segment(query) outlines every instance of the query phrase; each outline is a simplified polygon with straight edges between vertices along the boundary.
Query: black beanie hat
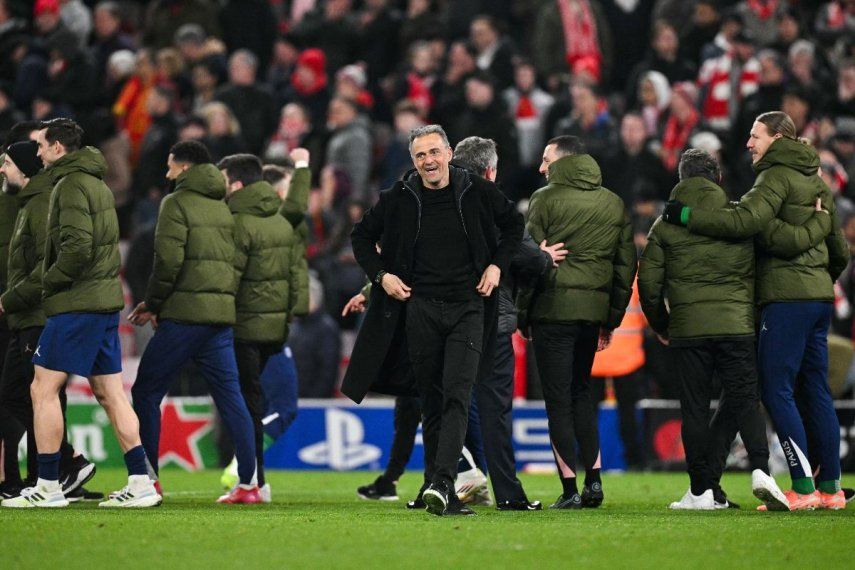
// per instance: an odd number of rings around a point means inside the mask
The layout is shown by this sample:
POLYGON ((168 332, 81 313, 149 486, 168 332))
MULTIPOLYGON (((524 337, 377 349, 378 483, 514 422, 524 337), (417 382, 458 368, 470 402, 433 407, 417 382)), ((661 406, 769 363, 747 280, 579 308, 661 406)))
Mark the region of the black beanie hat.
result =
POLYGON ((43 164, 41 160, 37 155, 38 145, 35 141, 21 141, 13 144, 9 146, 6 152, 7 155, 27 178, 31 178, 43 168, 43 164))

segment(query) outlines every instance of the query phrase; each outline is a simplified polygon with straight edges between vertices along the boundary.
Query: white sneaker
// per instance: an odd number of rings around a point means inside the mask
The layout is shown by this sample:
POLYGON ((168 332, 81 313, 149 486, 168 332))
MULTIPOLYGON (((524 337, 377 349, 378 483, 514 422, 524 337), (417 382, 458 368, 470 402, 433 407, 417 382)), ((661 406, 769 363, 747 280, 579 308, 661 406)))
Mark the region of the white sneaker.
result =
POLYGON ((698 496, 693 495, 690 488, 680 501, 671 503, 669 508, 675 510, 714 510, 716 507, 712 489, 707 489, 705 492, 698 496))
POLYGON ((0 504, 2 507, 17 508, 31 508, 35 507, 46 508, 57 508, 66 507, 70 504, 62 492, 61 488, 57 482, 55 489, 49 489, 40 483, 35 486, 26 488, 22 490, 19 496, 12 498, 3 500, 0 504))
POLYGON ((147 475, 129 476, 128 485, 121 490, 115 493, 111 493, 108 500, 99 503, 99 507, 110 508, 142 508, 159 506, 162 502, 162 497, 158 494, 153 482, 147 475))
POLYGON ((272 503, 272 496, 271 487, 269 483, 265 483, 259 490, 259 495, 263 503, 272 503))
POLYGON ((774 479, 759 469, 755 469, 752 473, 752 488, 754 496, 763 502, 768 511, 790 511, 789 503, 785 495, 781 490, 774 479))
POLYGON ((476 494, 478 494, 482 488, 486 489, 487 478, 479 468, 474 468, 469 470, 459 473, 455 483, 455 493, 460 500, 465 503, 471 502, 476 494))

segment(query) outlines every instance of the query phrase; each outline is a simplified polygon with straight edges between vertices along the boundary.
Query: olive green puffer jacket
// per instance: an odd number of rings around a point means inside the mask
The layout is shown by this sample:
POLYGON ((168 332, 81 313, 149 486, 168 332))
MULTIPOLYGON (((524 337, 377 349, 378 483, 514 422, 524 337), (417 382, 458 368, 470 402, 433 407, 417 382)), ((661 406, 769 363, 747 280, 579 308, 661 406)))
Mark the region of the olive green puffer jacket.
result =
POLYGON ((309 229, 306 220, 306 214, 308 207, 308 202, 311 186, 311 171, 307 166, 295 169, 290 184, 288 194, 281 207, 280 212, 295 230, 302 256, 298 275, 294 281, 297 287, 297 302, 293 312, 294 316, 306 316, 309 311, 309 275, 308 262, 305 254, 309 237, 309 229))
POLYGON ((590 155, 564 156, 550 165, 548 185, 534 193, 529 204, 527 228, 537 244, 545 239, 549 245, 562 241, 570 252, 557 269, 549 269, 539 286, 531 296, 524 294, 519 297, 520 323, 585 321, 598 323, 609 329, 616 328, 622 320, 629 300, 637 266, 630 219, 620 197, 601 186, 601 170, 590 155))
POLYGON ((701 208, 691 210, 688 227, 690 231, 708 236, 740 239, 759 234, 756 264, 756 301, 761 304, 791 301, 830 301, 834 298, 833 283, 848 262, 848 248, 837 221, 833 197, 829 189, 817 174, 819 159, 816 151, 810 146, 789 138, 779 138, 771 144, 765 154, 754 166, 757 178, 753 187, 733 209, 706 210, 701 208), (812 216, 823 218, 825 214, 815 212, 814 205, 818 196, 831 215, 822 232, 814 233, 811 248, 794 255, 780 250, 776 245, 776 227, 769 224, 776 218, 795 226, 803 225, 812 216))
POLYGON ((4 310, 7 315, 10 329, 17 330, 44 325, 46 319, 42 306, 42 275, 47 233, 47 221, 50 199, 54 184, 49 172, 43 170, 32 177, 29 182, 17 195, 20 207, 14 226, 8 262, 9 271, 7 287, 1 298, 4 310))
POLYGON ((47 169, 47 173, 56 183, 50 197, 48 221, 48 233, 45 246, 44 269, 42 281, 43 295, 43 310, 47 316, 72 312, 100 313, 120 311, 124 306, 122 288, 118 277, 121 263, 118 245, 119 231, 113 194, 103 181, 108 166, 101 152, 93 147, 86 147, 65 155, 47 169))
POLYGON ((229 208, 223 201, 226 191, 224 177, 213 164, 194 165, 177 177, 175 191, 162 201, 155 235, 153 272, 148 285, 145 301, 147 309, 157 314, 160 319, 169 319, 188 324, 231 325, 235 324, 235 283, 233 262, 235 257, 234 222, 229 208))
MULTIPOLYGON (((7 278, 7 262, 11 237, 18 208, 17 201, 15 197, 4 192, 0 191, 0 292, 5 290, 7 278)), ((0 327, 5 327, 7 320, 5 315, 0 315, 0 327)), ((4 178, 0 175, 0 182, 4 178)))
POLYGON ((234 264, 237 282, 235 340, 259 343, 282 343, 287 339, 288 326, 297 302, 298 289, 295 279, 300 275, 300 264, 304 256, 291 225, 279 214, 280 200, 271 185, 262 181, 250 185, 232 194, 227 202, 235 220, 235 233, 236 251, 234 264))

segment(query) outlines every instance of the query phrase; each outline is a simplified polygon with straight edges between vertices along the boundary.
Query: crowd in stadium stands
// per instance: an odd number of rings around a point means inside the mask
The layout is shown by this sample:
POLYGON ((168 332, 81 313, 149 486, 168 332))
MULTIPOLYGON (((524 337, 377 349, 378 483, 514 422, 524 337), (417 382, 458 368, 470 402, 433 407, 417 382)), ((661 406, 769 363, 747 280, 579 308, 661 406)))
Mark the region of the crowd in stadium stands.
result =
MULTIPOLYGON (((835 194, 848 240, 855 250, 855 0, 824 2, 769 0, 163 0, 150 1, 0 0, 0 139, 20 119, 74 118, 107 158, 123 236, 129 243, 150 238, 161 198, 170 190, 164 174, 169 148, 178 141, 203 140, 215 161, 235 152, 252 152, 270 164, 286 164, 291 150, 302 146, 311 152, 312 190, 308 211, 309 263, 323 286, 314 289, 323 312, 295 326, 321 336, 356 327, 356 317, 340 318, 342 307, 366 280, 350 248, 350 230, 381 191, 413 166, 406 143, 409 130, 431 122, 444 125, 453 144, 472 134, 498 142, 500 186, 524 210, 528 196, 544 183, 537 170, 545 140, 561 133, 579 136, 602 168, 604 185, 622 197, 631 213, 638 248, 677 180, 676 170, 681 151, 694 146, 716 154, 724 170, 723 187, 736 199, 749 190, 754 177, 744 145, 755 116, 769 110, 784 110, 820 152, 823 177, 835 194)), ((645 344, 647 359, 636 392, 671 397, 677 395, 659 346, 651 337, 645 344)), ((840 281, 834 333, 852 338, 855 268, 849 267, 840 281)), ((311 363, 303 360, 301 381, 315 374, 311 363)), ((307 388, 300 393, 332 397, 333 386, 321 392, 307 388)), ((535 382, 527 395, 538 396, 535 382)))

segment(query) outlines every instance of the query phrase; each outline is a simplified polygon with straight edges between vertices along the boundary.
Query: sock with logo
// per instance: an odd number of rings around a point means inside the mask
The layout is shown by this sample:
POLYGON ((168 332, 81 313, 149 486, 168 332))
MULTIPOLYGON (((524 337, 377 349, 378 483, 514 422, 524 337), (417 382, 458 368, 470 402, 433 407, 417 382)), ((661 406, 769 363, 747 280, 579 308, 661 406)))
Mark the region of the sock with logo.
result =
POLYGON ((795 492, 802 495, 807 495, 813 493, 815 490, 813 479, 809 477, 803 477, 801 478, 794 478, 792 481, 792 487, 795 492))
POLYGON ((827 481, 819 481, 817 485, 818 489, 822 492, 828 494, 835 494, 841 490, 840 481, 838 480, 831 480, 827 481))
POLYGON ((575 494, 578 494, 577 481, 576 477, 562 477, 561 481, 563 489, 563 494, 564 498, 568 498, 575 494))
POLYGON ((54 453, 38 453, 39 479, 41 480, 58 482, 59 476, 59 466, 61 455, 62 454, 58 451, 54 453))
POLYGON ((143 475, 148 476, 148 471, 145 451, 142 445, 139 445, 127 451, 124 455, 124 459, 130 476, 136 476, 143 475))

